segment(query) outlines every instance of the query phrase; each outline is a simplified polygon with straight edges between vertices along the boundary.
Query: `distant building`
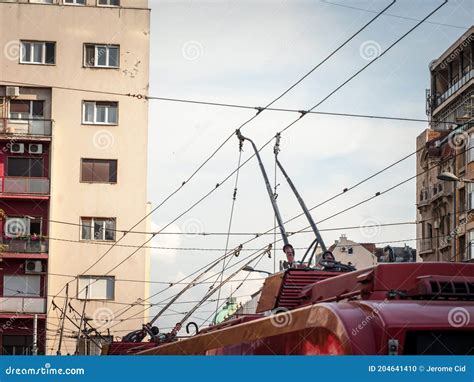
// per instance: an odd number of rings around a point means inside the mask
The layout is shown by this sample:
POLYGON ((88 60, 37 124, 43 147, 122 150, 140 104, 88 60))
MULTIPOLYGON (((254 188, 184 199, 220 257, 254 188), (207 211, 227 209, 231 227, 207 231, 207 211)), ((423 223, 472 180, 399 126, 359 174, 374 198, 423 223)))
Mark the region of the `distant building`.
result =
POLYGON ((406 245, 402 247, 393 247, 388 245, 382 248, 377 247, 375 243, 358 243, 348 239, 346 235, 342 234, 328 250, 332 252, 336 260, 346 264, 351 263, 357 269, 362 269, 371 267, 381 262, 416 262, 416 250, 406 245))
POLYGON ((474 129, 471 121, 474 116, 474 26, 468 30, 437 59, 430 63, 431 88, 427 90, 427 114, 430 119, 430 127, 417 137, 417 181, 416 185, 417 205, 417 251, 423 261, 473 261, 474 255, 470 244, 474 239, 474 224, 469 217, 473 204, 474 186, 468 183, 439 180, 440 173, 449 172, 460 178, 474 179, 474 129), (461 132, 451 133, 455 128, 461 126, 461 132))
POLYGON ((332 252, 336 260, 346 264, 350 263, 358 269, 362 269, 374 266, 377 262, 377 258, 375 254, 376 250, 375 244, 369 243, 358 243, 347 238, 345 234, 342 234, 338 240, 336 240, 334 244, 327 249, 332 252))

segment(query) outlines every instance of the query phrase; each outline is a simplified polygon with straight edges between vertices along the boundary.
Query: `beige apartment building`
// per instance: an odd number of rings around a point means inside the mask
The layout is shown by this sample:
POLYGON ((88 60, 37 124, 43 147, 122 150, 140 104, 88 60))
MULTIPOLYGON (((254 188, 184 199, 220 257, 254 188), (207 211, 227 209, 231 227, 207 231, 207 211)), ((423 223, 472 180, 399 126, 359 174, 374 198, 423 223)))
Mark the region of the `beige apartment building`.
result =
MULTIPOLYGON (((147 214, 147 139, 148 105, 147 100, 123 94, 148 94, 149 66, 150 13, 147 0, 2 0, 0 6, 0 210, 2 227, 0 306, 0 344, 3 354, 57 353, 63 326, 61 354, 99 352, 95 344, 112 338, 140 328, 149 313, 140 302, 148 296, 149 258, 145 248, 126 258, 149 237, 142 233, 124 233, 147 214), (34 319, 38 328, 38 343, 32 344, 34 319), (77 326, 85 327, 91 339, 76 341, 84 336, 77 326), (118 244, 98 262, 115 241, 120 240, 118 244)), ((135 227, 134 231, 150 231, 146 220, 135 227)))
POLYGON ((474 241, 473 200, 474 185, 468 181, 474 178, 474 129, 472 121, 474 114, 474 26, 470 28, 437 59, 430 63, 431 88, 427 90, 427 114, 430 119, 430 127, 418 136, 416 144, 417 150, 417 236, 418 253, 423 261, 473 261, 474 255, 472 244, 474 241))

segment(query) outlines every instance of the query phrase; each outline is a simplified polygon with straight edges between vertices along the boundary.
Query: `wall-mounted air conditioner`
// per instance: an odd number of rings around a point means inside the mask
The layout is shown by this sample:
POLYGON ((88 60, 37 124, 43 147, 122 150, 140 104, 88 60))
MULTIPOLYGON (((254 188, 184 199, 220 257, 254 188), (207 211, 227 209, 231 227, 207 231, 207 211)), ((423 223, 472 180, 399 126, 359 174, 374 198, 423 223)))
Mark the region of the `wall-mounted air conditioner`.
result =
POLYGON ((39 260, 27 260, 25 263, 25 273, 30 273, 28 274, 35 273, 40 273, 43 271, 42 262, 39 260))
POLYGON ((6 96, 9 97, 17 97, 20 95, 20 91, 19 87, 7 86, 6 89, 6 96))
POLYGON ((12 143, 10 146, 10 152, 13 153, 24 153, 24 144, 22 143, 12 143))
POLYGON ((28 151, 31 154, 42 154, 43 152, 43 145, 41 144, 29 144, 28 151))

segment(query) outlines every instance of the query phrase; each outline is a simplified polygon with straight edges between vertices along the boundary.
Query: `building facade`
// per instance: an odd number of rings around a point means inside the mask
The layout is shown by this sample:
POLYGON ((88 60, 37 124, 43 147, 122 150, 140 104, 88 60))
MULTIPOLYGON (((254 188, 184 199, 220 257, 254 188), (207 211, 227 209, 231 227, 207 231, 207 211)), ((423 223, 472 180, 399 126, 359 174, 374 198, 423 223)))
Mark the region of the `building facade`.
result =
POLYGON ((431 88, 427 90, 427 114, 430 120, 430 127, 417 137, 417 228, 418 255, 425 261, 471 261, 474 255, 470 244, 474 239, 474 223, 471 216, 474 186, 462 179, 474 179, 474 129, 471 121, 474 116, 474 26, 468 30, 437 59, 430 63, 431 88), (460 180, 443 180, 442 173, 450 173, 460 180))
MULTIPOLYGON (((2 225, 0 256, 0 345, 2 354, 31 354, 36 332, 38 354, 97 353, 103 341, 141 327, 146 314, 140 301, 148 297, 148 253, 144 248, 128 258, 148 237, 143 233, 125 233, 147 214, 147 139, 148 105, 146 100, 125 94, 147 95, 149 83, 149 12, 147 0, 13 0, 0 2, 0 115, 0 217, 2 225)), ((149 231, 147 220, 143 220, 133 231, 149 231)))

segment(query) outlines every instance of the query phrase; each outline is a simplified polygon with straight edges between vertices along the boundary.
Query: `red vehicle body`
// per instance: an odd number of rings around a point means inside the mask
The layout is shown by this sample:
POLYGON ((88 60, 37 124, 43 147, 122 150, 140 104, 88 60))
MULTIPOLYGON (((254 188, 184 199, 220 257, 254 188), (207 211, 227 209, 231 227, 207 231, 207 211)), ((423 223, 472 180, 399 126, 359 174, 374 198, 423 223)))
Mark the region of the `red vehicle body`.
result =
POLYGON ((458 263, 392 263, 378 265, 372 268, 340 274, 312 269, 290 269, 268 277, 263 287, 256 314, 237 316, 220 324, 204 329, 194 336, 165 344, 145 343, 114 343, 104 350, 106 354, 171 355, 337 355, 438 354, 474 354, 474 264, 458 263))

